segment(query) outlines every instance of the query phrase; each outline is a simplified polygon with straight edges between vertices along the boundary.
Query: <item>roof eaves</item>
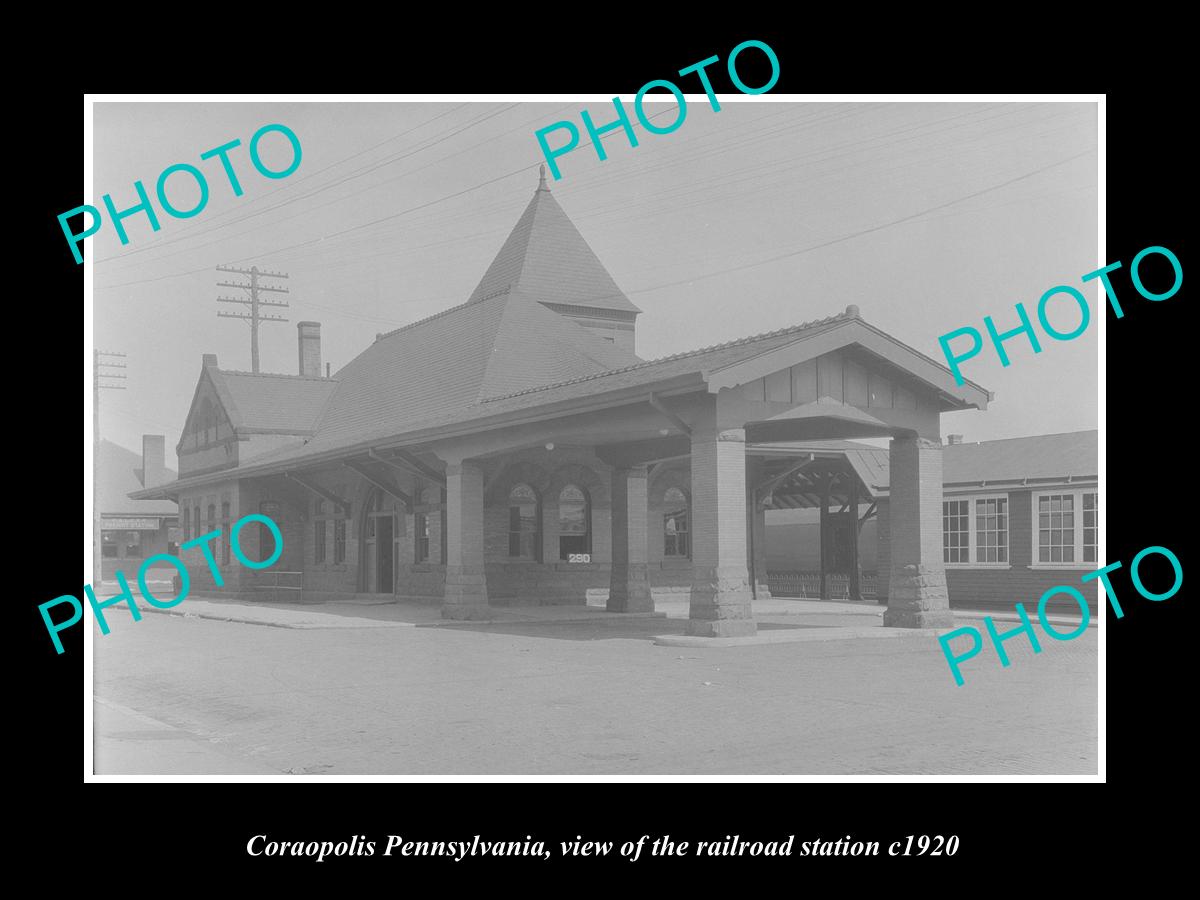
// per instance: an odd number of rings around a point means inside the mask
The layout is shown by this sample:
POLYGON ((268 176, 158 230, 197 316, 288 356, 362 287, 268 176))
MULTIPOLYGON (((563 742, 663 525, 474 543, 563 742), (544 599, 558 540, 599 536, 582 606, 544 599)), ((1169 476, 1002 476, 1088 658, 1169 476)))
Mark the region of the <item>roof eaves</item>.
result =
POLYGON ((845 314, 836 314, 829 317, 769 332, 749 336, 722 343, 675 354, 581 377, 535 387, 505 395, 490 397, 482 402, 488 403, 543 391, 655 366, 705 354, 729 349, 781 336, 790 332, 800 332, 826 324, 836 320, 846 318, 845 314))

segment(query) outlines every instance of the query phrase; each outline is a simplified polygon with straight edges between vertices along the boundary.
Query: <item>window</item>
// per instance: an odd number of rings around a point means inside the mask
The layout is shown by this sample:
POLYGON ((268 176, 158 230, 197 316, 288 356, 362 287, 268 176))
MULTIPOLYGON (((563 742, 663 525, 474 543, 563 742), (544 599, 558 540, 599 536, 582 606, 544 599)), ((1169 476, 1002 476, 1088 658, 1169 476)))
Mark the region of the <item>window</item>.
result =
POLYGON ((123 533, 123 539, 124 549, 123 556, 128 559, 142 558, 143 554, 141 543, 141 532, 137 531, 129 531, 123 533))
POLYGON ((943 561, 948 566, 985 568, 990 567, 1008 567, 1011 561, 1009 550, 1009 499, 1007 494, 955 497, 943 501, 943 561))
POLYGON ((690 558, 689 521, 689 506, 687 497, 681 489, 672 486, 664 493, 664 505, 667 510, 664 514, 664 557, 690 558))
POLYGON ((943 502, 943 547, 944 563, 965 563, 969 561, 969 500, 952 500, 943 502))
POLYGON ((229 501, 226 500, 221 503, 221 529, 222 533, 219 539, 220 549, 220 554, 222 565, 228 567, 230 564, 230 541, 229 537, 230 525, 230 516, 231 506, 229 501))
POLYGON ((346 544, 346 518, 334 519, 333 536, 333 560, 334 564, 341 564, 345 562, 346 544))
POLYGON ((1084 568, 1084 564, 1098 562, 1098 494, 1093 491, 1062 491, 1033 494, 1033 566, 1084 568))
POLYGON ((561 560, 568 560, 574 554, 591 554, 591 521, 590 498, 585 490, 573 484, 568 484, 559 494, 559 555, 561 560))
POLYGON ((191 525, 190 510, 185 507, 182 510, 182 523, 185 542, 191 539, 191 525))
POLYGON ((541 550, 540 527, 540 501, 535 491, 528 484, 518 483, 511 490, 509 496, 509 557, 540 561, 541 550))
POLYGON ((977 563, 1003 563, 1008 562, 1007 496, 975 499, 976 538, 974 558, 977 563))
POLYGON ((111 531, 102 531, 102 557, 107 558, 114 558, 118 557, 118 533, 111 531))
POLYGON ((1083 551, 1082 556, 1084 562, 1098 562, 1098 492, 1084 493, 1082 497, 1083 551))

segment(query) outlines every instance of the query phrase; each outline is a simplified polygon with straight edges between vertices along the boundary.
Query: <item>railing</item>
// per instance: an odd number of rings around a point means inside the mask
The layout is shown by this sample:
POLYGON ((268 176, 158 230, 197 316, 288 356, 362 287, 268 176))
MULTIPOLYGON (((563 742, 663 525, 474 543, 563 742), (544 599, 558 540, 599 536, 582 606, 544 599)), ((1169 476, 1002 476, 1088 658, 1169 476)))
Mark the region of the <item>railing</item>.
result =
POLYGON ((254 591, 270 592, 276 595, 275 602, 303 602, 303 571, 288 571, 272 570, 260 573, 253 586, 254 591), (296 584, 280 584, 280 577, 295 579, 296 584), (271 577, 271 583, 266 582, 266 577, 271 577))
MULTIPOLYGON (((820 599, 820 576, 818 572, 802 571, 777 571, 768 573, 768 583, 772 596, 807 599, 820 599)), ((834 600, 850 600, 849 576, 844 574, 831 574, 827 576, 829 599, 834 600)), ((877 581, 875 573, 863 573, 860 577, 860 590, 864 600, 875 599, 877 591, 877 581)))

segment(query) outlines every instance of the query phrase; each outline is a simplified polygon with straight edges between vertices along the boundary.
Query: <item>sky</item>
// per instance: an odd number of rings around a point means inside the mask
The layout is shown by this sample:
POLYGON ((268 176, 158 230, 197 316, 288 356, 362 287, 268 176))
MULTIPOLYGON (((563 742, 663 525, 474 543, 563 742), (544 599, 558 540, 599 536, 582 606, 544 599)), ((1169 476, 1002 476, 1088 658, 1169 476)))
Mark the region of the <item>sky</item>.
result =
MULTIPOLYGON (((163 433, 171 449, 179 438, 206 352, 216 354, 223 369, 251 370, 248 323, 216 315, 244 308, 218 302, 221 264, 287 273, 289 308, 268 310, 290 320, 260 326, 261 371, 297 373, 296 321, 320 321, 323 359, 337 372, 381 333, 465 302, 532 196, 543 159, 534 131, 565 119, 584 132, 579 148, 558 158, 561 176, 550 189, 619 285, 639 308, 636 352, 645 360, 822 318, 857 304, 864 319, 926 355, 944 362, 937 337, 991 315, 1001 331, 1017 326, 1018 301, 1036 322, 1037 301, 1051 286, 1073 285, 1089 299, 1093 321, 1081 337, 1063 343, 1042 336, 1038 355, 1023 336, 1005 343, 1012 364, 1003 368, 990 347, 962 367, 965 376, 995 393, 989 408, 942 415, 943 434, 961 433, 968 442, 1097 427, 1097 319, 1103 310, 1096 281, 1082 286, 1079 278, 1110 261, 1097 259, 1097 111, 1094 103, 806 103, 722 96, 720 112, 692 96, 680 128, 663 136, 636 125, 637 148, 619 130, 604 137, 607 160, 600 161, 579 121, 585 107, 599 126, 614 117, 611 103, 598 102, 114 103, 94 104, 94 206, 108 193, 118 210, 135 205, 138 179, 152 196, 160 172, 177 162, 195 165, 206 175, 211 196, 204 210, 188 220, 160 214, 157 233, 141 213, 124 220, 130 243, 122 245, 109 221, 85 246, 94 263, 95 347, 127 354, 127 390, 102 392, 102 437, 140 451, 142 433, 163 433), (261 126, 288 125, 302 142, 302 162, 293 174, 275 181, 258 174, 247 155, 250 138, 261 126), (235 197, 217 159, 201 161, 200 154, 235 139, 243 142, 229 154, 245 193, 235 197)), ((260 145, 265 165, 282 170, 292 158, 286 138, 273 132, 260 145)), ((180 210, 195 206, 199 191, 184 173, 168 180, 168 198, 180 210)), ((1078 324, 1078 312, 1065 303, 1050 308, 1050 322, 1063 332, 1078 324)), ((660 128, 678 115, 674 104, 645 104, 660 128)))

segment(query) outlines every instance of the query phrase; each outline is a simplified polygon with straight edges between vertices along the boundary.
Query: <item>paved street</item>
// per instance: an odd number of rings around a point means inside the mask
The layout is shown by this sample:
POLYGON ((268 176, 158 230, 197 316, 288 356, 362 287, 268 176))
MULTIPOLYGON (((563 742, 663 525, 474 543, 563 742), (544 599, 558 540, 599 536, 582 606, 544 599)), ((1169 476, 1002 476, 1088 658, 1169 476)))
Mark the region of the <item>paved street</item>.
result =
MULTIPOLYGON (((924 635, 895 640, 861 639, 702 649, 655 646, 654 635, 683 633, 682 618, 598 618, 584 622, 505 622, 447 627, 275 627, 186 616, 150 614, 137 624, 114 616, 111 635, 96 634, 97 773, 166 773, 425 774, 1096 774, 1097 633, 1094 628, 1070 643, 1045 641, 1036 657, 1023 639, 1007 643, 1013 665, 1003 670, 990 648, 964 665, 965 685, 957 688, 935 639, 924 635)), ((850 616, 765 616, 762 629, 837 624, 850 616)))

